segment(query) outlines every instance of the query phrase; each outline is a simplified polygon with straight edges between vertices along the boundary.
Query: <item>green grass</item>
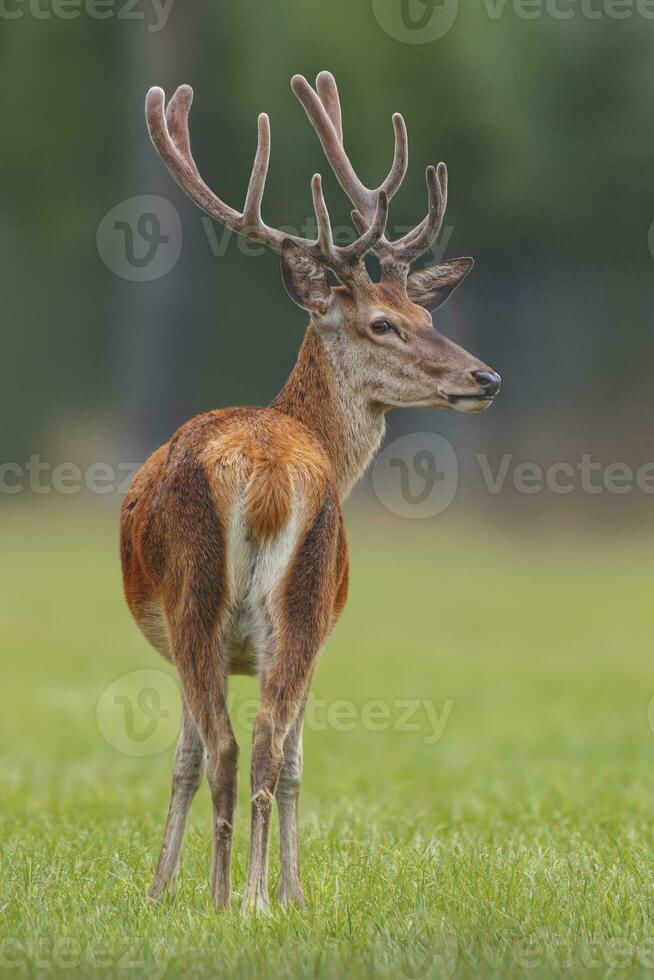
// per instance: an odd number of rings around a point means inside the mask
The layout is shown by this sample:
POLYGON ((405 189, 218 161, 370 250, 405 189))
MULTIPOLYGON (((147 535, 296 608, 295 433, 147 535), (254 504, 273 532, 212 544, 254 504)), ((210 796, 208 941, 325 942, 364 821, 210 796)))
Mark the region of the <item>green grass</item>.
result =
MULTIPOLYGON (((0 713, 0 975, 281 977, 600 976, 648 976, 654 966, 654 739, 647 720, 654 685, 651 545, 615 540, 600 547, 582 539, 477 537, 440 521, 367 525, 351 520, 351 601, 325 652, 314 683, 314 716, 305 737, 305 777, 301 800, 301 855, 308 908, 285 915, 273 900, 272 916, 247 919, 238 910, 246 863, 248 732, 237 724, 242 751, 241 790, 235 842, 233 911, 217 915, 209 900, 209 807, 204 786, 192 809, 179 892, 159 905, 143 899, 156 859, 167 802, 173 746, 143 758, 119 752, 100 734, 95 707, 107 686, 130 670, 165 667, 137 632, 121 600, 113 519, 73 507, 60 512, 47 499, 38 508, 9 510, 2 521, 2 709, 0 713), (438 741, 423 710, 413 716, 418 730, 399 730, 400 700, 427 701, 450 714, 438 741), (395 723, 378 732, 361 722, 372 698, 385 702, 395 723), (328 704, 341 720, 320 732, 328 704)), ((235 681, 235 716, 257 690, 252 679, 235 681)), ((274 846, 270 869, 274 895, 279 860, 274 846)))

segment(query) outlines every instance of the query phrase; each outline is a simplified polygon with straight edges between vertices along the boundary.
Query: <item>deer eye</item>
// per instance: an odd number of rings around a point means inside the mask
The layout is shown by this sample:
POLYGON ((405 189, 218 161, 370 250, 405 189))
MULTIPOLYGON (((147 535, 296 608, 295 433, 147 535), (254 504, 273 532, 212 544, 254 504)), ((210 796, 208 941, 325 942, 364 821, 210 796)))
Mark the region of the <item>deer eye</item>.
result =
POLYGON ((384 334, 389 332, 395 328, 393 326, 388 320, 380 319, 372 322, 370 326, 372 330, 375 334, 384 334))

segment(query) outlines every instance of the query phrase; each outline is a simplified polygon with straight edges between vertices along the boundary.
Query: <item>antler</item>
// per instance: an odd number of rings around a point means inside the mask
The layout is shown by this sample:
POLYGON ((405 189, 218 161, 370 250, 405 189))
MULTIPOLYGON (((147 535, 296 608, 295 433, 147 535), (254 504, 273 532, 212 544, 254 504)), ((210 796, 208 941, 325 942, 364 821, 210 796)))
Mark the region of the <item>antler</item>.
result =
MULTIPOLYGON (((392 116, 395 135, 395 146, 393 162, 387 177, 376 190, 368 189, 357 176, 344 149, 339 95, 334 77, 330 72, 324 71, 317 76, 315 91, 303 75, 294 75, 291 84, 294 92, 303 106, 320 140, 327 158, 342 188, 354 206, 353 219, 359 231, 370 222, 376 196, 383 191, 390 200, 400 185, 406 172, 408 160, 408 146, 406 129, 403 117, 398 112, 392 116)), ((439 163, 437 167, 429 166, 426 172, 428 195, 428 213, 418 226, 396 241, 389 241, 383 234, 373 249, 384 264, 396 264, 407 267, 416 258, 431 246, 440 232, 447 202, 447 171, 444 163, 439 163)))
MULTIPOLYGON (((239 212, 222 201, 203 181, 191 153, 188 125, 188 117, 194 92, 189 85, 180 85, 165 108, 165 95, 162 88, 154 87, 147 92, 145 110, 150 136, 162 160, 178 184, 201 209, 230 229, 281 253, 283 241, 289 239, 305 248, 311 255, 332 270, 341 280, 347 280, 366 253, 377 245, 384 233, 388 208, 388 193, 383 186, 366 199, 366 213, 357 226, 361 237, 347 246, 334 246, 330 221, 322 190, 321 176, 317 173, 312 180, 312 195, 319 237, 314 241, 287 234, 266 224, 260 214, 270 155, 270 128, 268 116, 263 112, 258 118, 258 143, 243 210, 239 212)), ((329 102, 333 132, 340 132, 340 105, 329 102)))

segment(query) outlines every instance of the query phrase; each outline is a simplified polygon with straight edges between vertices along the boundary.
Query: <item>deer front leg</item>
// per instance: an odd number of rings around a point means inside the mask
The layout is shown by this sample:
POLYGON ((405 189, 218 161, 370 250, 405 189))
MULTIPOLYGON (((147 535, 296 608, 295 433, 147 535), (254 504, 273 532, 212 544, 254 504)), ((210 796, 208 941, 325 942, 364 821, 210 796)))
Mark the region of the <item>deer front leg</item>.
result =
POLYGON ((158 899, 167 886, 172 891, 176 884, 180 851, 189 809, 202 779, 204 755, 204 747, 202 739, 184 701, 180 734, 173 767, 171 797, 164 835, 156 872, 148 894, 151 899, 158 899))
POLYGON ((303 906, 304 897, 299 875, 299 860, 297 823, 298 801, 301 781, 303 761, 302 730, 304 707, 303 705, 288 732, 283 746, 284 760, 278 783, 276 796, 278 807, 280 835, 280 855, 281 873, 279 891, 280 902, 285 906, 292 904, 303 906))

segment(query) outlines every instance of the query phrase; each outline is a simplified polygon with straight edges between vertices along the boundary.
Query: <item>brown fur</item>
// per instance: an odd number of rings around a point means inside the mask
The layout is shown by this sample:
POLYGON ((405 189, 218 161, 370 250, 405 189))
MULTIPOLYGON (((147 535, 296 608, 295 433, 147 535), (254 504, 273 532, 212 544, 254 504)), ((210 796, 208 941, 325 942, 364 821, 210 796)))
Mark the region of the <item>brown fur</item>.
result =
POLYGON ((258 459, 254 463, 246 494, 245 509, 254 537, 260 541, 275 538, 289 519, 291 504, 292 487, 291 476, 287 463, 282 459, 258 459))
POLYGON ((289 518, 293 487, 299 488, 307 497, 310 513, 316 512, 334 478, 332 466, 323 445, 303 424, 273 409, 215 410, 195 418, 180 428, 171 441, 152 454, 140 470, 126 496, 121 513, 121 557, 126 600, 138 623, 142 609, 155 599, 162 601, 168 617, 175 617, 180 595, 191 593, 192 603, 206 629, 212 629, 225 598, 223 580, 225 509, 232 504, 239 485, 244 487, 244 508, 253 536, 261 542, 275 537, 289 518))

